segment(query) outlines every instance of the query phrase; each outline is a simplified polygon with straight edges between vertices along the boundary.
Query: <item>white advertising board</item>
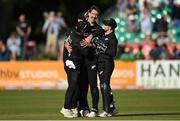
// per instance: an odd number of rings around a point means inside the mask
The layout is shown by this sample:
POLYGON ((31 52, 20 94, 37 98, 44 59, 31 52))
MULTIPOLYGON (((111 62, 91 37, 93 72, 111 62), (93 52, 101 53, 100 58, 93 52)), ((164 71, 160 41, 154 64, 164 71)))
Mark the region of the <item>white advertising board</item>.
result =
POLYGON ((152 89, 156 88, 159 89, 171 89, 180 88, 180 61, 137 61, 137 69, 136 67, 137 74, 136 85, 139 87, 147 88, 152 89))

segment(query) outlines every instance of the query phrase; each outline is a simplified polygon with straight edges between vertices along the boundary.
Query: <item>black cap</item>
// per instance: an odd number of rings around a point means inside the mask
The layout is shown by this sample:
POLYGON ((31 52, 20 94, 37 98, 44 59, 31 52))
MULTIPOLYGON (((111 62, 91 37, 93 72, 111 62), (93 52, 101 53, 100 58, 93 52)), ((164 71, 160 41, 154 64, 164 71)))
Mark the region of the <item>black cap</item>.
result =
POLYGON ((116 21, 112 18, 111 18, 107 20, 103 20, 103 24, 109 26, 113 27, 111 28, 114 29, 118 26, 117 25, 116 21))

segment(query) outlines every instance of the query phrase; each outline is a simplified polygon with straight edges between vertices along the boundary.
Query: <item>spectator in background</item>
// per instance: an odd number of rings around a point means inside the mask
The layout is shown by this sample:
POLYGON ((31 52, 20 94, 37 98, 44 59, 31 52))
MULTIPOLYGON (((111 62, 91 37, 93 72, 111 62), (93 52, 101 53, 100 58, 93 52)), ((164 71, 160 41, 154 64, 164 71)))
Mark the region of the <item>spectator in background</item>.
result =
POLYGON ((12 32, 10 36, 7 41, 7 46, 10 51, 11 51, 12 55, 12 59, 15 60, 18 58, 16 57, 20 57, 21 51, 21 46, 20 48, 21 44, 20 36, 19 38, 15 32, 12 32))
POLYGON ((137 33, 140 32, 140 26, 134 15, 129 15, 128 18, 127 22, 127 26, 126 30, 129 32, 133 32, 137 33))
POLYGON ((168 59, 169 57, 167 50, 167 48, 166 44, 165 44, 161 46, 160 46, 156 43, 154 48, 151 50, 150 54, 152 59, 154 60, 158 60, 161 59, 159 60, 164 59, 168 59))
POLYGON ((127 27, 127 31, 132 32, 139 32, 140 29, 139 24, 137 20, 138 9, 137 8, 135 2, 137 1, 133 0, 128 0, 128 3, 126 11, 127 18, 127 22, 128 26, 127 27))
POLYGON ((138 3, 139 4, 138 7, 140 11, 143 11, 144 8, 149 8, 150 4, 150 0, 139 0, 138 3))
POLYGON ((132 52, 132 49, 129 47, 125 47, 124 51, 125 52, 121 55, 120 60, 127 61, 134 61, 135 60, 135 56, 132 52))
POLYGON ((59 34, 59 24, 56 18, 55 12, 53 11, 52 10, 49 14, 49 15, 48 19, 46 19, 42 29, 43 33, 46 33, 47 38, 46 39, 46 45, 45 52, 48 56, 50 54, 52 56, 56 56, 57 51, 56 48, 58 38, 59 34))
POLYGON ((167 18, 168 20, 168 15, 169 14, 165 15, 160 19, 157 20, 154 25, 154 31, 159 32, 167 32, 168 30, 168 25, 167 18))
POLYGON ((141 32, 147 33, 151 33, 152 31, 152 27, 151 16, 148 8, 144 7, 144 8, 141 14, 140 20, 141 22, 140 21, 141 27, 141 32))
POLYGON ((174 6, 173 4, 172 14, 174 26, 176 28, 180 28, 180 0, 174 0, 174 6))
POLYGON ((25 58, 25 60, 33 60, 35 55, 36 47, 36 42, 33 40, 31 40, 27 42, 26 45, 25 58))
POLYGON ((174 50, 176 44, 174 45, 173 43, 170 43, 166 44, 166 50, 168 55, 168 59, 174 59, 174 54, 173 50, 174 50))
POLYGON ((169 38, 166 32, 160 32, 158 37, 157 38, 157 44, 158 46, 162 46, 162 45, 171 43, 171 41, 170 36, 169 38))
POLYGON ((63 15, 62 11, 58 11, 60 12, 57 12, 57 21, 59 25, 59 35, 60 37, 65 29, 66 31, 68 27, 63 17, 63 15))
MULTIPOLYGON (((16 27, 16 30, 19 36, 21 37, 22 41, 25 40, 27 40, 31 33, 31 26, 26 20, 26 16, 23 14, 22 13, 19 17, 19 21, 16 27)), ((22 43, 24 43, 23 41, 22 43)))
POLYGON ((163 46, 163 50, 164 50, 162 54, 162 59, 171 59, 171 54, 168 47, 168 44, 164 44, 163 46))
POLYGON ((150 53, 153 48, 154 48, 154 40, 153 42, 152 38, 150 34, 147 34, 142 42, 141 46, 142 44, 142 50, 144 57, 145 60, 149 60, 151 58, 150 53))
POLYGON ((142 45, 138 45, 138 49, 136 53, 135 52, 135 57, 137 60, 141 60, 145 58, 144 57, 142 50, 142 45))
POLYGON ((138 11, 138 10, 135 4, 135 0, 128 0, 128 3, 126 11, 127 16, 132 15, 137 15, 138 11))
POLYGON ((17 34, 20 36, 21 40, 22 54, 23 60, 25 56, 25 53, 24 53, 26 49, 26 48, 25 44, 27 40, 28 40, 31 33, 31 26, 26 20, 26 16, 23 14, 22 13, 19 17, 19 21, 16 27, 17 34))
POLYGON ((7 48, 5 44, 1 38, 0 39, 0 61, 7 61, 11 60, 11 53, 7 48))
POLYGON ((128 0, 128 3, 126 11, 127 19, 127 31, 132 32, 139 32, 140 31, 140 27, 138 22, 137 19, 138 10, 136 6, 136 1, 134 0, 128 0))
POLYGON ((117 0, 118 16, 119 15, 121 17, 126 17, 126 11, 128 3, 128 1, 126 0, 117 0))
POLYGON ((168 37, 166 32, 160 32, 158 37, 156 38, 155 42, 155 46, 151 52, 150 51, 151 56, 154 60, 159 59, 169 59, 171 58, 171 54, 170 49, 168 45, 171 44, 171 39, 168 37))
POLYGON ((180 59, 180 44, 176 44, 173 50, 173 58, 176 59, 180 59))
POLYGON ((49 13, 46 11, 43 12, 43 17, 45 21, 49 18, 49 13))
POLYGON ((149 0, 149 1, 152 6, 152 8, 157 9, 155 8, 160 8, 161 4, 161 1, 163 0, 149 0))

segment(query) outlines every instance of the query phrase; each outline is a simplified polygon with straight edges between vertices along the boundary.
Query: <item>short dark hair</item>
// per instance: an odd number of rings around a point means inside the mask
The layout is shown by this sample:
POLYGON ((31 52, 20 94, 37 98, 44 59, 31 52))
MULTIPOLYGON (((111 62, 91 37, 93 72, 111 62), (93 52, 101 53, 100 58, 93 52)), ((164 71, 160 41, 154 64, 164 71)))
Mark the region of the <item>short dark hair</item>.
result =
POLYGON ((100 11, 99 7, 98 7, 94 5, 93 6, 92 5, 88 11, 91 12, 93 10, 95 10, 100 14, 101 11, 100 11))
POLYGON ((83 21, 86 19, 84 15, 84 13, 80 13, 78 16, 78 20, 79 19, 83 21))

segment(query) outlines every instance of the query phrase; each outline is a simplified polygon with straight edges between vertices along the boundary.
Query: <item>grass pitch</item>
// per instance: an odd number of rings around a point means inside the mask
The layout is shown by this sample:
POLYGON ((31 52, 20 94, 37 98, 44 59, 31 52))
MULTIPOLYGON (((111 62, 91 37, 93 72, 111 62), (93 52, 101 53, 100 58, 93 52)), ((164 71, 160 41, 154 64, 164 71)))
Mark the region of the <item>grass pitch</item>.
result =
MULTIPOLYGON (((180 90, 115 90, 113 91, 116 103, 117 108, 119 113, 117 116, 105 118, 96 117, 94 118, 87 118, 83 117, 73 118, 73 120, 130 120, 180 120, 180 90)), ((62 114, 59 113, 59 109, 63 106, 64 98, 65 91, 57 90, 48 91, 48 90, 44 91, 40 90, 29 91, 25 91, 21 90, 22 91, 0 91, 0 120, 57 120, 65 120, 68 118, 64 118, 62 114)), ((102 110, 102 101, 100 96, 99 107, 101 113, 102 110)), ((89 94, 89 103, 91 106, 91 98, 89 94)))

